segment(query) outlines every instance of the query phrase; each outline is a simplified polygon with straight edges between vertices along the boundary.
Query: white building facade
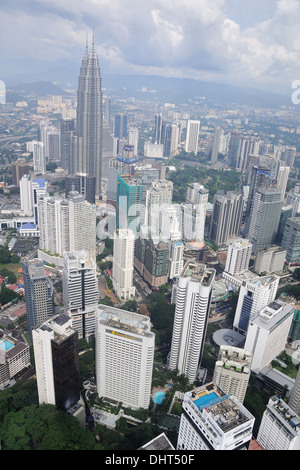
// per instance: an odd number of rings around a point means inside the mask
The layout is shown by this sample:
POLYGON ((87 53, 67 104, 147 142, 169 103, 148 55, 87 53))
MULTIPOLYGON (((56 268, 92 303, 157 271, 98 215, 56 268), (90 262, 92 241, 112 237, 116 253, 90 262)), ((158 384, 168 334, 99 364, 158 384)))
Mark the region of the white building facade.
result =
POLYGON ((128 229, 120 229, 115 231, 114 237, 113 258, 113 268, 112 270, 113 284, 117 294, 122 300, 128 300, 135 295, 135 287, 133 284, 134 259, 135 236, 132 230, 128 229))
POLYGON ((209 313, 211 294, 215 276, 215 270, 208 268, 202 264, 188 261, 184 266, 177 283, 173 285, 172 298, 172 302, 176 304, 171 347, 169 358, 169 369, 174 370, 178 370, 180 374, 185 374, 191 383, 195 381, 201 359, 209 313))
POLYGON ((97 311, 96 330, 96 368, 97 390, 99 397, 104 397, 123 403, 123 405, 134 409, 143 408, 148 409, 150 402, 155 341, 155 335, 151 332, 150 321, 149 317, 100 304, 97 311))

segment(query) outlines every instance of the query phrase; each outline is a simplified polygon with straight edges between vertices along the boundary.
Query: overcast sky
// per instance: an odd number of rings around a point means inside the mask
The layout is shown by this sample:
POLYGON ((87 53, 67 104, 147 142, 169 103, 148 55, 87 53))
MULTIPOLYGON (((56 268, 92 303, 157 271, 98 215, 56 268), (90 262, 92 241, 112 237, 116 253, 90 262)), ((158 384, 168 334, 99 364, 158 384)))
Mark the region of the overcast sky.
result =
POLYGON ((290 90, 292 81, 300 79, 300 0, 68 0, 0 0, 0 78, 15 73, 21 73, 25 63, 35 68, 40 63, 44 70, 49 61, 49 68, 60 62, 79 64, 84 51, 87 32, 90 45, 93 28, 95 32, 95 43, 100 65, 104 72, 129 73, 191 78, 207 81, 229 83, 281 91, 290 90))

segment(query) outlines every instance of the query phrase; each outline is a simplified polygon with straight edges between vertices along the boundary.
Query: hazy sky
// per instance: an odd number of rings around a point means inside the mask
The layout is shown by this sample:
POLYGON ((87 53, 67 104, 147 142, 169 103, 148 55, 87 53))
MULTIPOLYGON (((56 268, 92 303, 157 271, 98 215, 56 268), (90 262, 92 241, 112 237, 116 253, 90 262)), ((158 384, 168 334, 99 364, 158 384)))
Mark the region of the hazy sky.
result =
POLYGON ((79 65, 85 46, 87 32, 91 44, 92 30, 95 29, 95 41, 100 65, 108 72, 143 74, 193 78, 206 81, 222 82, 280 90, 290 89, 292 81, 300 79, 300 0, 68 0, 0 0, 0 79, 12 73, 21 73, 25 62, 35 67, 40 63, 44 70, 49 61, 49 68, 55 66, 57 62, 74 63, 79 65))

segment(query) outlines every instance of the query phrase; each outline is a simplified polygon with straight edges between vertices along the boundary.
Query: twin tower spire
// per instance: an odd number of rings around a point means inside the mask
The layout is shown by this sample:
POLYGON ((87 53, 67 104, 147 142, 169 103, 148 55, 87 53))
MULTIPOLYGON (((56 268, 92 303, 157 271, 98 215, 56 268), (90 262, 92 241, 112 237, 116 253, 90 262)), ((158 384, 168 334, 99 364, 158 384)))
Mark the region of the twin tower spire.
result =
POLYGON ((77 101, 76 128, 76 134, 74 150, 73 154, 74 172, 81 172, 96 177, 96 194, 100 195, 101 191, 102 142, 102 96, 100 70, 98 63, 98 59, 95 50, 94 33, 93 31, 91 52, 88 49, 88 35, 86 38, 86 49, 84 54, 82 60, 78 82, 77 101))

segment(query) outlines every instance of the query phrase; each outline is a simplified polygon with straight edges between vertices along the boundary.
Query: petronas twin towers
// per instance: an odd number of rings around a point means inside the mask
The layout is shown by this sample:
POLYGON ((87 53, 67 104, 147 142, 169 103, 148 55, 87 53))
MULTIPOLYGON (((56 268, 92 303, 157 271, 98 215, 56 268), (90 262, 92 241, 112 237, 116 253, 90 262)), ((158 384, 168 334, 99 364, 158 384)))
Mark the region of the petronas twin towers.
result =
POLYGON ((96 176, 96 194, 100 195, 101 191, 101 175, 102 153, 102 96, 100 70, 94 44, 94 37, 90 52, 87 45, 82 60, 78 82, 77 103, 76 130, 73 135, 72 142, 72 161, 70 166, 71 172, 74 174, 79 172, 88 174, 90 176, 96 176))

